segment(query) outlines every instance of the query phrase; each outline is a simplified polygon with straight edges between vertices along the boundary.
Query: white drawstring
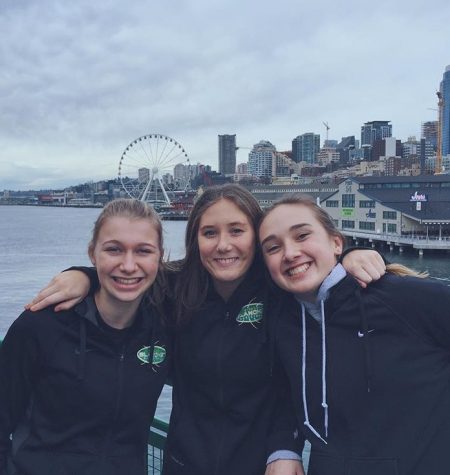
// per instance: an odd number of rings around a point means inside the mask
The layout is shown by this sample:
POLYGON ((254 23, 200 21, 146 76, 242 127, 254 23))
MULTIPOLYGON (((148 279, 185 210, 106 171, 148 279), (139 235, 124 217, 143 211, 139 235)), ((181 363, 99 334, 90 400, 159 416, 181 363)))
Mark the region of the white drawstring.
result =
MULTIPOLYGON (((309 417, 306 394, 306 316, 305 306, 301 302, 302 314, 302 387, 303 404, 305 417, 304 425, 310 429, 316 436, 326 444, 327 444, 326 440, 322 438, 318 431, 310 424, 309 417)), ((326 395, 325 366, 326 362, 325 358, 325 332, 324 330, 325 326, 323 306, 323 300, 322 302, 322 354, 323 358, 322 363, 322 405, 325 411, 325 418, 324 422, 325 426, 326 438, 328 435, 328 407, 326 401, 326 395)))
POLYGON ((321 313, 322 317, 321 321, 322 325, 322 406, 324 409, 324 417, 325 437, 328 437, 328 408, 326 394, 326 332, 325 321, 324 302, 325 301, 321 300, 321 313))

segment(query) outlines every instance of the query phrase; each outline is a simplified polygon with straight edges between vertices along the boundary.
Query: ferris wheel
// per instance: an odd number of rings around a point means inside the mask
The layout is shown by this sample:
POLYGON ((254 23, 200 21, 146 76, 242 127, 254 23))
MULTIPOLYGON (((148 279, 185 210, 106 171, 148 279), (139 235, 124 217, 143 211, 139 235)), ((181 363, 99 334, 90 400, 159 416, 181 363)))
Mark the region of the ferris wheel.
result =
POLYGON ((153 203, 161 203, 170 205, 170 200, 163 181, 163 176, 168 173, 173 173, 175 165, 182 164, 190 168, 189 158, 184 148, 174 139, 162 134, 149 134, 137 138, 126 147, 120 159, 119 165, 118 176, 125 191, 130 197, 153 203))

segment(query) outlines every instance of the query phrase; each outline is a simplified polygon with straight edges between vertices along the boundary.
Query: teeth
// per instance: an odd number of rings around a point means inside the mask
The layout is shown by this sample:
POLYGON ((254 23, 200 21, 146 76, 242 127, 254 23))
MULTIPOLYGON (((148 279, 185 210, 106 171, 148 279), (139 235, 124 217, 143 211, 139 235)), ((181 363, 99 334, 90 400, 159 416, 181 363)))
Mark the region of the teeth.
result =
POLYGON ((139 282, 140 280, 140 278, 124 278, 114 277, 114 280, 119 283, 125 285, 133 285, 139 282))
POLYGON ((223 264, 229 264, 238 259, 236 258, 218 258, 220 259, 215 259, 219 262, 223 264))
POLYGON ((287 272, 288 275, 293 276, 302 273, 306 272, 306 270, 310 267, 310 263, 306 263, 292 269, 289 269, 287 272))

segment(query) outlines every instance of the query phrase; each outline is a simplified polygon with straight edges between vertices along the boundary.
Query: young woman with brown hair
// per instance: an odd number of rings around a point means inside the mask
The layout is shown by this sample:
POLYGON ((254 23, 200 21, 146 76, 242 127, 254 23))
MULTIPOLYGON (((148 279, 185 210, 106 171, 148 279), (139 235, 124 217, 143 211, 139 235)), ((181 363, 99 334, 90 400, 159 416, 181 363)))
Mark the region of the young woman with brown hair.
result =
POLYGON ((450 321, 448 313, 450 306, 450 288, 399 265, 387 265, 387 274, 363 290, 337 261, 343 246, 343 238, 326 212, 306 197, 290 195, 265 211, 258 231, 264 259, 273 281, 286 292, 275 330, 276 349, 289 378, 299 424, 304 428, 304 435, 311 443, 312 449, 308 475, 413 475, 425 473, 440 475, 448 473, 446 462, 450 432, 450 321))

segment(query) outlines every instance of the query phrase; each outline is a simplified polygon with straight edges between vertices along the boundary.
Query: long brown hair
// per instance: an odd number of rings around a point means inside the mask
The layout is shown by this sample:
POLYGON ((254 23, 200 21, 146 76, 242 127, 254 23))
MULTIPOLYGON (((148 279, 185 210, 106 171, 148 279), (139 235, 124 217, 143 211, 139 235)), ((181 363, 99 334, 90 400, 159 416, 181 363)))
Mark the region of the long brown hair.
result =
MULTIPOLYGON (((185 237, 186 255, 184 259, 170 265, 171 270, 177 273, 174 291, 175 309, 175 317, 177 324, 181 324, 189 320, 194 312, 204 303, 208 292, 209 282, 209 275, 201 262, 198 241, 198 233, 201 219, 206 210, 222 199, 228 200, 239 208, 247 217, 255 232, 255 240, 257 227, 261 214, 261 209, 257 201, 248 190, 237 184, 227 184, 208 188, 201 194, 195 203, 188 220, 185 237)), ((255 241, 255 251, 258 249, 255 241)), ((255 254, 255 259, 259 258, 255 254)))

